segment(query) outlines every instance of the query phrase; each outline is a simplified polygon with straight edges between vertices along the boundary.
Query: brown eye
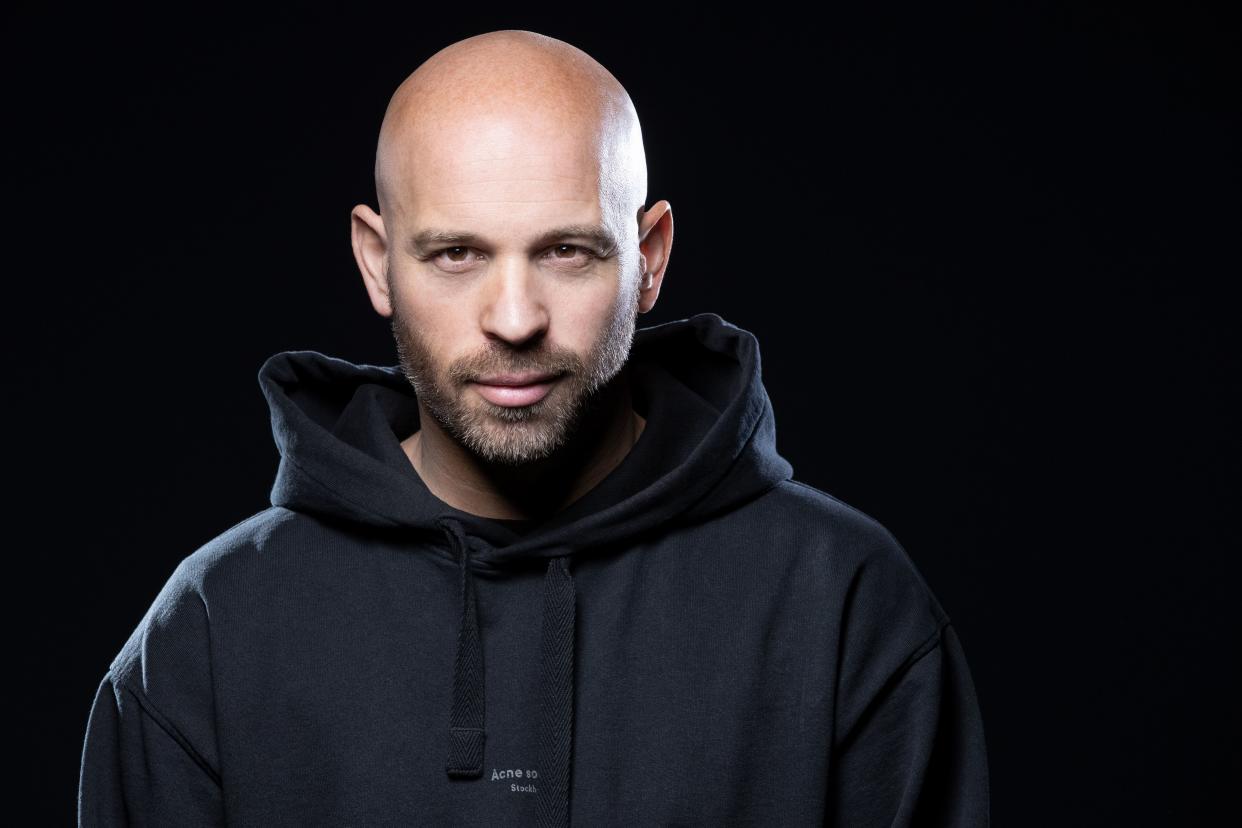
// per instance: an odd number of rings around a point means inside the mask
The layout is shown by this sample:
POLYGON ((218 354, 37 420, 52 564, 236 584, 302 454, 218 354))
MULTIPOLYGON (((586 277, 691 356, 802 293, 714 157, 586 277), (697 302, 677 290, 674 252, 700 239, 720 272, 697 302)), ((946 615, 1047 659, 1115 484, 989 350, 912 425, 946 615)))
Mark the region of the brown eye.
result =
POLYGON ((431 258, 442 270, 456 273, 463 272, 468 268, 448 267, 454 265, 471 265, 474 252, 471 248, 464 246, 454 246, 439 249, 431 258))
POLYGON ((596 257, 593 252, 574 244, 563 243, 552 246, 548 253, 549 257, 564 263, 565 267, 576 268, 585 268, 590 266, 596 257))

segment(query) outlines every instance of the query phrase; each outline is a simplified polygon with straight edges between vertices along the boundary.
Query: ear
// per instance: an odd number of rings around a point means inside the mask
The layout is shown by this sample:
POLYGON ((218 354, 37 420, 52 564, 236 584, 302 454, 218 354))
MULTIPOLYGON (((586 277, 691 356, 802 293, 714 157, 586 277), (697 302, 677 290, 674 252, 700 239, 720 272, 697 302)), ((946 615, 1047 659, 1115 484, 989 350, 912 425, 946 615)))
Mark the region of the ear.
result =
POLYGON ((386 230, 382 217, 365 204, 358 204, 351 212, 351 241, 355 259, 360 271, 373 308, 383 317, 391 317, 392 311, 388 281, 388 264, 386 230))
POLYGON ((670 203, 662 199, 647 209, 640 208, 638 216, 639 220, 638 237, 639 241, 640 289, 639 313, 646 313, 653 307, 657 300, 665 271, 670 257, 673 238, 673 218, 670 203))

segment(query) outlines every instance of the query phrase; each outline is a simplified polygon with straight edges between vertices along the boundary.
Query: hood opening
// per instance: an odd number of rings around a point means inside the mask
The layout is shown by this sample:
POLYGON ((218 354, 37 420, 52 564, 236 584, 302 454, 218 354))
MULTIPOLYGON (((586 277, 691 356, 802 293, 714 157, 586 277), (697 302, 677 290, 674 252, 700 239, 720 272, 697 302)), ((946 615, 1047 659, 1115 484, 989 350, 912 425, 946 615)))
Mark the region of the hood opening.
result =
POLYGON ((399 366, 358 365, 314 351, 286 351, 271 356, 261 367, 258 380, 271 409, 273 434, 281 456, 270 502, 357 531, 390 534, 410 542, 441 537, 458 569, 459 620, 449 710, 446 773, 453 780, 475 780, 482 775, 486 752, 485 670, 474 581, 475 572, 501 573, 519 563, 544 567, 540 653, 540 775, 536 806, 541 826, 568 825, 574 724, 574 657, 578 596, 572 572, 574 557, 634 541, 640 536, 733 509, 792 476, 792 466, 776 452, 774 416, 763 384, 756 337, 710 313, 636 330, 628 364, 635 407, 648 421, 632 450, 600 483, 556 515, 524 530, 456 509, 430 493, 399 444, 420 426, 416 397, 399 366))

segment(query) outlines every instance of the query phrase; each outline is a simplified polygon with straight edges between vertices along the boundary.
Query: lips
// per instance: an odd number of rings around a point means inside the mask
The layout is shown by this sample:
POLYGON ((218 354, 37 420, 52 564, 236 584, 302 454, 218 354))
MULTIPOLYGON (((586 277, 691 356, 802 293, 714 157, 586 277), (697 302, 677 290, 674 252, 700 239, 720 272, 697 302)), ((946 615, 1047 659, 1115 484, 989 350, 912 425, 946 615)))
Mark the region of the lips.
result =
POLYGON ((530 405, 542 399, 551 389, 558 379, 556 375, 536 373, 498 375, 481 379, 472 384, 481 396, 494 404, 509 407, 530 405))
POLYGON ((518 374, 503 374, 485 378, 481 378, 476 382, 493 386, 527 386, 547 382, 555 379, 556 375, 536 372, 529 372, 518 374))

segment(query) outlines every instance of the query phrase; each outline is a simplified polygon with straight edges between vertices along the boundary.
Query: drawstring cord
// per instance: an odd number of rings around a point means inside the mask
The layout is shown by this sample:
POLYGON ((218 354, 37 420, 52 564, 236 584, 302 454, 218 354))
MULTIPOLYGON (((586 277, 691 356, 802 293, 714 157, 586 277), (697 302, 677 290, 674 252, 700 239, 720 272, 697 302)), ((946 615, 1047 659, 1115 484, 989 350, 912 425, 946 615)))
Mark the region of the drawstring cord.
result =
POLYGON ((569 826, 569 777, 572 748, 573 697, 574 693, 575 587, 566 556, 550 559, 544 579, 544 597, 541 645, 542 679, 542 726, 540 732, 541 765, 540 769, 542 784, 538 784, 537 820, 540 828, 569 826))
POLYGON ((454 668, 452 705, 450 719, 450 748, 446 770, 450 777, 476 778, 482 774, 485 736, 485 698, 484 677, 475 594, 469 561, 469 547, 460 524, 443 519, 440 523, 459 553, 460 577, 461 615, 454 668))
MULTIPOLYGON (((576 592, 567 553, 549 559, 544 580, 541 643, 541 718, 536 810, 539 828, 567 828, 569 821, 569 800, 574 692, 574 652, 576 628, 576 592)), ((452 778, 477 778, 482 775, 485 739, 484 674, 477 605, 469 557, 469 544, 460 522, 448 517, 436 520, 457 552, 460 569, 461 616, 454 669, 447 772, 452 778)))

